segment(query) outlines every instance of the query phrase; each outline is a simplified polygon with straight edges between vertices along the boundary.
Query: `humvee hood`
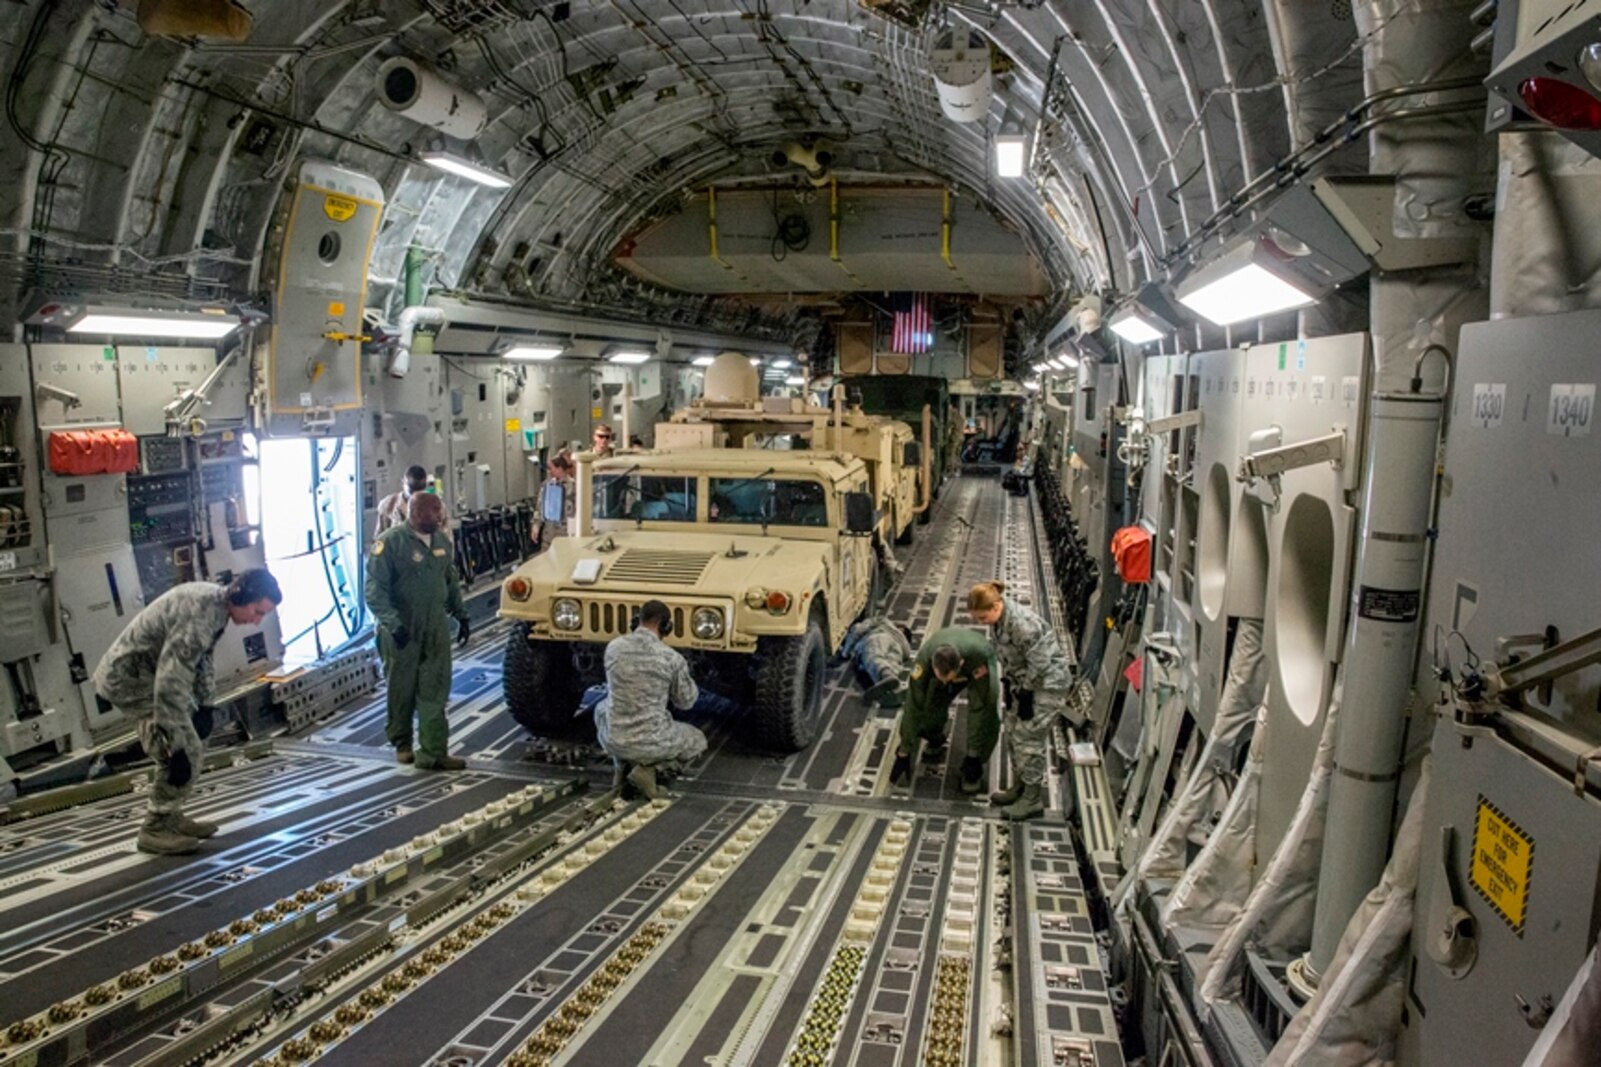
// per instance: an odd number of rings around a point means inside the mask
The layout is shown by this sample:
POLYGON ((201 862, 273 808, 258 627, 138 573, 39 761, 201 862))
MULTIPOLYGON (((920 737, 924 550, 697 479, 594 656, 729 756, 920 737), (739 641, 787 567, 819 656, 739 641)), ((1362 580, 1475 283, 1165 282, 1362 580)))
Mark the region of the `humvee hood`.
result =
POLYGON ((648 590, 666 595, 674 589, 708 595, 739 596, 752 587, 776 588, 799 594, 801 585, 810 586, 831 555, 829 542, 706 534, 674 535, 668 545, 659 530, 638 536, 627 533, 604 534, 583 538, 569 538, 556 542, 558 574, 554 579, 560 589, 585 588, 614 592, 648 590), (602 567, 594 583, 577 583, 573 574, 585 560, 598 560, 602 567))

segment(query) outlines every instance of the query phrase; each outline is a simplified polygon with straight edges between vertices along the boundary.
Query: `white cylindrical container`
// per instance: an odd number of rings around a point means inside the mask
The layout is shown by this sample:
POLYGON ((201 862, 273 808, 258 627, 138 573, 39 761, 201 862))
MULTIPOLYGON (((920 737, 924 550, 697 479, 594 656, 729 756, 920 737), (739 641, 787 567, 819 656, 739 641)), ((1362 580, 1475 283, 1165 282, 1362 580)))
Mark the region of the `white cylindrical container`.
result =
POLYGON ((929 67, 934 78, 941 108, 946 117, 953 121, 966 123, 982 121, 987 115, 992 94, 992 81, 988 41, 976 31, 963 32, 948 30, 937 39, 930 54, 929 67))
POLYGON ((1337 731, 1308 976, 1314 980, 1326 971, 1345 928, 1363 898, 1380 881, 1386 862, 1399 776, 1407 697, 1411 685, 1420 621, 1430 511, 1443 400, 1439 395, 1376 394, 1368 427, 1361 530, 1343 662, 1344 688, 1337 731))
POLYGON ((470 140, 482 131, 487 121, 487 107, 479 96, 451 84, 431 69, 410 57, 390 58, 378 69, 376 89, 378 98, 385 106, 417 123, 437 129, 454 139, 470 140))

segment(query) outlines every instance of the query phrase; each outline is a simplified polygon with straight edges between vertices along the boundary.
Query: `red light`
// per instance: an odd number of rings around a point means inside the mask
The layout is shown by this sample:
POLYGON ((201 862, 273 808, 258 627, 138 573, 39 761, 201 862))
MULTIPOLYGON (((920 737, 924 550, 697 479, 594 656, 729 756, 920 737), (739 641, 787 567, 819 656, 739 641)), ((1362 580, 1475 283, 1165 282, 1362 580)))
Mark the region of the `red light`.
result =
POLYGON ((1519 93, 1526 109, 1538 119, 1559 129, 1588 131, 1601 130, 1601 101, 1588 92, 1568 82, 1552 78, 1538 77, 1525 80, 1519 87, 1519 93))
POLYGON ((514 577, 507 582, 506 589, 509 596, 514 600, 523 601, 528 599, 532 591, 532 585, 523 577, 514 577))
POLYGON ((766 598, 766 605, 770 611, 781 613, 787 610, 791 602, 788 594, 780 591, 770 591, 766 598))

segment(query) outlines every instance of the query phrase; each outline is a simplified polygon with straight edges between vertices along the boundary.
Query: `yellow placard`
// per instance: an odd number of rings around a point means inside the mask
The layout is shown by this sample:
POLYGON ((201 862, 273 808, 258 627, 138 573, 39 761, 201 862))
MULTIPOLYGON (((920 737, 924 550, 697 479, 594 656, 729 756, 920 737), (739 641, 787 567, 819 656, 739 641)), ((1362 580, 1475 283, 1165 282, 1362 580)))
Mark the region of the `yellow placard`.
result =
POLYGON ((599 420, 603 418, 603 409, 599 407, 594 407, 592 410, 592 419, 599 420))
POLYGON ((324 197, 323 209, 327 217, 337 222, 345 222, 354 216, 359 208, 356 200, 330 194, 324 197))
POLYGON ((516 433, 521 431, 521 421, 517 418, 505 419, 505 433, 516 433))
POLYGON ((328 317, 337 318, 344 316, 346 311, 346 305, 342 302, 330 302, 328 306, 328 317))
POLYGON ((1473 839, 1470 880, 1475 889, 1520 938, 1525 925, 1535 840, 1480 794, 1473 839))

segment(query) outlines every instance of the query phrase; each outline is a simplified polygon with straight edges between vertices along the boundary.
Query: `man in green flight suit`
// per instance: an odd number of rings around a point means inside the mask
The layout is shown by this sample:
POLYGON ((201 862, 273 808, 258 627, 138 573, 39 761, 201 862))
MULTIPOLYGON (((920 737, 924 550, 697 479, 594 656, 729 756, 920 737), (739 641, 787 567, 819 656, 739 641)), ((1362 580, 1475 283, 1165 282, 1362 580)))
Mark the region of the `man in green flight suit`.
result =
POLYGON ((378 622, 378 647, 387 678, 387 735, 399 762, 424 769, 459 770, 466 762, 449 754, 446 708, 450 693, 452 652, 446 616, 454 617, 457 623, 456 644, 466 644, 470 632, 449 539, 440 531, 444 506, 435 494, 424 492, 411 496, 407 524, 386 530, 373 544, 367 567, 366 603, 378 622), (412 719, 415 710, 419 743, 414 755, 412 719))
POLYGON ((929 742, 930 755, 943 748, 948 710, 955 697, 966 689, 968 696, 967 736, 960 785, 963 794, 974 795, 983 788, 983 769, 999 738, 996 664, 992 647, 984 635, 963 627, 946 627, 929 636, 920 649, 912 669, 900 725, 901 740, 892 769, 891 784, 897 787, 909 786, 913 756, 920 740, 929 742))

